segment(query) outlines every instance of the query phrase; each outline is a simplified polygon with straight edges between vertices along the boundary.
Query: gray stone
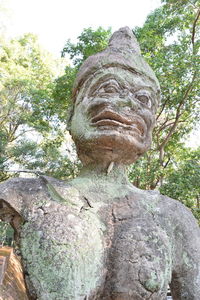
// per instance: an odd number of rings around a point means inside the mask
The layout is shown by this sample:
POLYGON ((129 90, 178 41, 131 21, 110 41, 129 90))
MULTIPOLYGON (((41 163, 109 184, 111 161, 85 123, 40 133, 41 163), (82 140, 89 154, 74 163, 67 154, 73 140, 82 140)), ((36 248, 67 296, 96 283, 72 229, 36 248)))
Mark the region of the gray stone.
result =
POLYGON ((128 27, 121 29, 114 34, 106 50, 87 59, 81 68, 74 85, 74 111, 71 122, 71 133, 75 141, 78 153, 84 167, 79 176, 71 181, 66 182, 43 176, 33 179, 17 178, 8 180, 0 185, 0 217, 12 224, 16 232, 15 236, 20 246, 26 280, 31 299, 46 300, 143 300, 147 299, 158 300, 166 300, 169 283, 174 300, 200 300, 200 230, 191 212, 179 202, 162 195, 155 191, 145 191, 135 188, 127 179, 126 166, 132 163, 150 147, 152 131, 155 123, 155 113, 159 100, 159 84, 153 72, 141 56, 138 43, 128 27))

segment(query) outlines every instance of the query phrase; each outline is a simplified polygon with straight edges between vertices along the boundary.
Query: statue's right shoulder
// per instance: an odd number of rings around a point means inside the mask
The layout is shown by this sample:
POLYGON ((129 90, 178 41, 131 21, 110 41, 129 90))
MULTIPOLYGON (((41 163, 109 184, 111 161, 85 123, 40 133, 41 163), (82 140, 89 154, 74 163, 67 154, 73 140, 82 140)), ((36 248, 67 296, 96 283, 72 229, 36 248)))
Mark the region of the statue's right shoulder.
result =
POLYGON ((51 202, 58 203, 67 203, 68 199, 78 202, 79 194, 78 190, 65 181, 50 177, 46 176, 40 176, 36 178, 12 178, 0 183, 0 219, 4 220, 5 219, 4 215, 9 213, 9 215, 16 213, 20 215, 24 219, 26 219, 26 215, 36 207, 41 206, 45 203, 51 202))
POLYGON ((53 211, 59 209, 63 204, 65 208, 66 207, 78 207, 76 201, 82 208, 83 204, 79 200, 79 196, 78 191, 71 186, 71 185, 64 181, 49 177, 45 176, 40 176, 36 178, 13 178, 3 182, 0 185, 0 220, 11 224, 15 231, 15 238, 17 242, 21 226, 24 222, 29 221, 36 216, 35 212, 40 210, 44 207, 53 211))
POLYGON ((2 216, 3 207, 5 211, 5 207, 12 209, 18 213, 19 215, 23 215, 23 212, 24 208, 27 208, 34 204, 35 201, 40 197, 47 198, 45 186, 46 186, 45 182, 43 178, 44 177, 32 178, 23 178, 17 177, 19 178, 12 178, 0 183, 0 208, 1 214, 2 216))

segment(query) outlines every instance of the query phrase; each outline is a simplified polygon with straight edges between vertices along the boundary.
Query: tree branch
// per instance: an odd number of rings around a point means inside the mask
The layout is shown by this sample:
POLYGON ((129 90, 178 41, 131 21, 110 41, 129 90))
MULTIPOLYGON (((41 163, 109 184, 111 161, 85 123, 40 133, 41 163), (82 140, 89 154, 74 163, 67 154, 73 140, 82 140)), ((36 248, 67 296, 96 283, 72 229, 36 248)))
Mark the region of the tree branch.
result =
POLYGON ((181 109, 191 90, 193 86, 193 82, 194 82, 196 75, 196 71, 193 76, 192 80, 185 93, 177 108, 175 120, 169 132, 163 141, 158 147, 159 150, 163 149, 168 142, 170 138, 174 132, 178 124, 180 118, 182 114, 181 111, 181 109))
MULTIPOLYGON (((163 130, 164 129, 165 129, 170 126, 173 125, 174 122, 170 122, 172 123, 164 124, 160 127, 159 132, 163 130)), ((186 120, 182 120, 180 121, 179 119, 179 123, 183 123, 187 121, 186 120)))
POLYGON ((37 170, 32 170, 26 169, 22 170, 18 169, 20 170, 15 170, 3 169, 2 171, 6 172, 17 173, 22 173, 20 172, 27 173, 31 173, 35 174, 39 176, 41 175, 45 175, 45 173, 37 170))
POLYGON ((197 23, 200 16, 200 8, 197 12, 197 14, 193 24, 192 31, 192 37, 191 40, 192 38, 193 52, 194 52, 195 37, 197 23))
POLYGON ((164 110, 168 100, 169 100, 169 96, 168 98, 166 98, 165 102, 164 102, 160 111, 156 118, 156 120, 157 122, 160 116, 164 110))

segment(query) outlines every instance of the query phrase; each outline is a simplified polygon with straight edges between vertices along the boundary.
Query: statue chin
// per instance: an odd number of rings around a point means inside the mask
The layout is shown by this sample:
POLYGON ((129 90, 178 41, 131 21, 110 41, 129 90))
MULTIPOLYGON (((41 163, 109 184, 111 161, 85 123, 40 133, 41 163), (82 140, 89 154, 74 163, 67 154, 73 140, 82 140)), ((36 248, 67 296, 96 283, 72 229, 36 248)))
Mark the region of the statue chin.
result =
POLYGON ((136 134, 130 134, 122 132, 121 133, 118 127, 118 130, 113 130, 99 131, 94 134, 88 139, 80 139, 73 136, 77 149, 78 155, 84 166, 85 165, 93 163, 97 164, 101 163, 106 164, 112 162, 120 164, 128 165, 134 162, 143 154, 148 150, 151 144, 151 135, 143 139, 136 134))

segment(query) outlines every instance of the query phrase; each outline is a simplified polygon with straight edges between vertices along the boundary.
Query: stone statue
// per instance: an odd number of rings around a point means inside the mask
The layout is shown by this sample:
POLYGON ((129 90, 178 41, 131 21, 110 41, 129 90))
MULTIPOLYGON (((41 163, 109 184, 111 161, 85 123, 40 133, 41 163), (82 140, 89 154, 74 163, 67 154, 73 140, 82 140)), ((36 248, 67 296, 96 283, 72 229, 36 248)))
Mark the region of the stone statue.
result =
POLYGON ((189 210, 179 202, 162 195, 157 191, 143 191, 133 186, 127 179, 126 167, 147 151, 151 143, 152 130, 155 123, 155 113, 159 102, 160 88, 154 73, 141 56, 138 44, 130 29, 125 27, 114 33, 106 50, 88 58, 81 67, 74 86, 74 109, 71 120, 71 133, 76 145, 78 154, 83 164, 83 169, 77 178, 67 182, 44 176, 37 178, 14 178, 0 184, 0 217, 12 224, 15 230, 16 239, 20 246, 24 272, 30 299, 47 300, 148 300, 166 300, 168 285, 170 285, 174 300, 200 300, 200 231, 196 221, 189 210))

